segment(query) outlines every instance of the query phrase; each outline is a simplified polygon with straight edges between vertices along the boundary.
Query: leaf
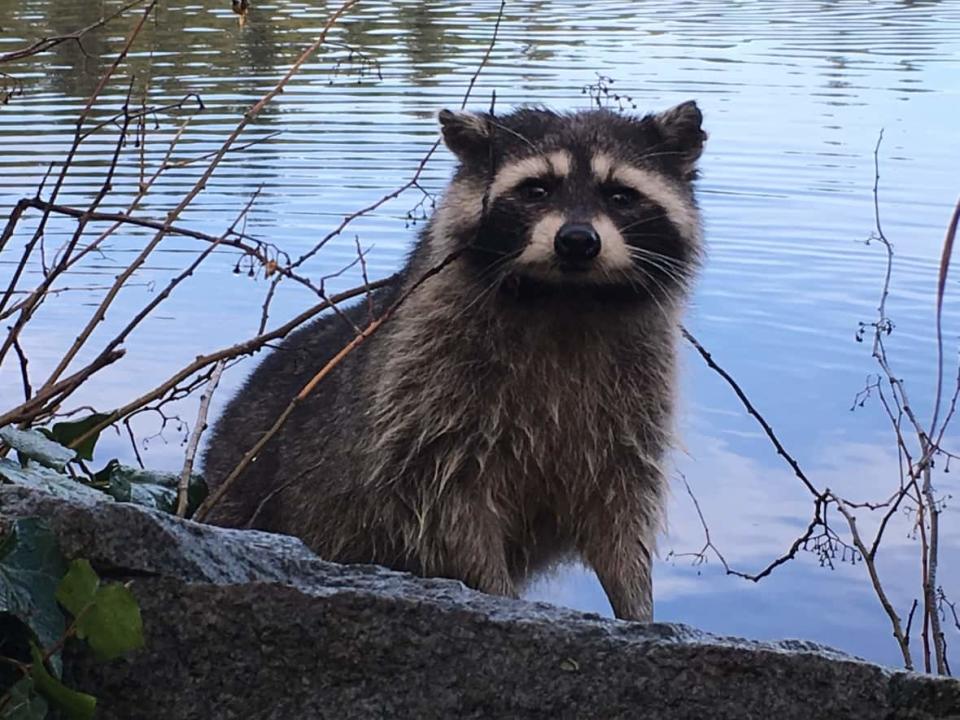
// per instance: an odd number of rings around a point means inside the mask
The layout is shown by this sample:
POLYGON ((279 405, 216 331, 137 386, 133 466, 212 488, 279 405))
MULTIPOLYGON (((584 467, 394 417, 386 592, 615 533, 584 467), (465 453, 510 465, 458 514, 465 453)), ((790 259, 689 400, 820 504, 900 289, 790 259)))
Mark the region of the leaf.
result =
POLYGON ((70 689, 49 673, 44 665, 42 655, 39 649, 34 645, 31 649, 32 660, 31 675, 37 691, 58 708, 71 720, 92 720, 95 711, 96 700, 93 696, 70 689))
MULTIPOLYGON (((102 490, 121 502, 130 502, 162 510, 171 513, 175 512, 179 479, 178 474, 167 472, 143 470, 123 465, 113 459, 104 469, 95 474, 94 486, 102 490)), ((208 491, 205 483, 199 475, 192 475, 188 491, 188 517, 206 497, 208 491)))
POLYGON ((0 430, 0 438, 22 455, 34 460, 47 467, 57 470, 63 470, 67 462, 74 459, 76 453, 51 440, 37 430, 20 430, 12 426, 6 426, 0 430))
POLYGON ((87 559, 77 559, 71 562, 68 572, 61 581, 56 592, 56 598, 62 606, 74 616, 79 616, 87 606, 94 602, 100 583, 99 578, 87 559))
POLYGON ((48 706, 44 698, 36 693, 33 679, 29 677, 24 677, 9 689, 9 700, 0 713, 0 720, 44 720, 47 716, 48 706))
MULTIPOLYGON (((40 432, 44 433, 49 439, 53 440, 66 447, 111 416, 107 414, 95 413, 79 420, 56 423, 49 429, 41 428, 40 432)), ((93 460, 93 452, 100 435, 100 430, 86 439, 79 445, 73 449, 80 458, 87 460, 93 460)))
POLYGON ((34 488, 66 499, 90 502, 97 502, 105 500, 104 494, 54 470, 31 463, 24 467, 18 463, 5 458, 0 458, 0 477, 14 484, 34 488))
POLYGON ((144 643, 142 623, 138 604, 129 589, 119 583, 101 584, 99 578, 88 561, 83 558, 72 562, 69 570, 59 585, 56 595, 57 599, 75 618, 77 636, 87 641, 99 659, 106 660, 113 659, 131 650, 142 647, 144 643))
POLYGON ((66 569, 66 565, 57 545, 56 538, 46 525, 38 518, 25 518, 14 521, 11 531, 0 544, 0 613, 8 613, 22 621, 30 628, 42 646, 47 647, 59 640, 65 629, 64 617, 56 602, 55 595, 57 586, 66 569))
POLYGON ((144 646, 142 619, 137 601, 127 587, 119 583, 111 583, 98 589, 92 604, 77 619, 78 637, 86 640, 99 660, 112 660, 130 651, 144 646))

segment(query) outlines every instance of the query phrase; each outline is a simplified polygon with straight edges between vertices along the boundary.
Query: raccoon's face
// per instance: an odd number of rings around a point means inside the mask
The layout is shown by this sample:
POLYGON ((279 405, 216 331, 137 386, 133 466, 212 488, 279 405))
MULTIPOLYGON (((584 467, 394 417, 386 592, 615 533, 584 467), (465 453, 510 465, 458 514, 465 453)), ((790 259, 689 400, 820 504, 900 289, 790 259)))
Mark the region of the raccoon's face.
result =
POLYGON ((460 159, 460 167, 433 226, 463 248, 467 261, 487 284, 493 283, 522 299, 553 294, 630 299, 679 296, 686 287, 701 253, 700 220, 692 190, 696 163, 706 136, 701 129, 702 114, 692 101, 657 115, 633 118, 602 110, 563 114, 537 109, 522 109, 504 116, 441 111, 440 117, 445 143, 460 159))

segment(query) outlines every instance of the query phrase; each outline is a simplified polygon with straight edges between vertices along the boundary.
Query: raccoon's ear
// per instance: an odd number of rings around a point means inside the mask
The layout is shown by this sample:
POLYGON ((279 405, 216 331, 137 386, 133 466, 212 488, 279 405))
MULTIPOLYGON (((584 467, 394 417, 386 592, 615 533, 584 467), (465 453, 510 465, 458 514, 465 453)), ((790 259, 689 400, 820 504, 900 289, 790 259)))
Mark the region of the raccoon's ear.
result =
POLYGON ((659 131, 668 152, 674 153, 674 160, 678 161, 684 173, 692 173, 696 162, 701 154, 707 135, 701 128, 703 116, 695 101, 688 101, 653 116, 653 120, 659 131))
POLYGON ((444 109, 440 111, 438 118, 440 123, 444 141, 446 145, 462 162, 475 161, 488 157, 490 142, 490 130, 487 116, 463 111, 452 111, 444 109))

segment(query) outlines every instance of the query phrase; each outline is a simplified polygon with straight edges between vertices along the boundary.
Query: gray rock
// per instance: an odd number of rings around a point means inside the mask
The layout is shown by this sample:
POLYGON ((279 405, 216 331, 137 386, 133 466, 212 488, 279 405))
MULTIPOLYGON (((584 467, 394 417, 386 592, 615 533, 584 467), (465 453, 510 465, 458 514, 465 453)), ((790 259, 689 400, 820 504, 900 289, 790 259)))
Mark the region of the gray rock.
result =
POLYGON ((46 516, 68 557, 88 557, 103 574, 131 582, 142 608, 147 637, 146 649, 104 665, 79 652, 66 657, 70 681, 99 697, 98 719, 162 718, 486 718, 819 719, 960 719, 960 682, 886 669, 808 642, 763 643, 714 636, 680 625, 625 623, 532 603, 482 595, 449 580, 425 580, 369 566, 342 566, 321 561, 294 538, 202 526, 124 503, 77 503, 25 488, 0 486, 0 523, 23 516, 46 516))

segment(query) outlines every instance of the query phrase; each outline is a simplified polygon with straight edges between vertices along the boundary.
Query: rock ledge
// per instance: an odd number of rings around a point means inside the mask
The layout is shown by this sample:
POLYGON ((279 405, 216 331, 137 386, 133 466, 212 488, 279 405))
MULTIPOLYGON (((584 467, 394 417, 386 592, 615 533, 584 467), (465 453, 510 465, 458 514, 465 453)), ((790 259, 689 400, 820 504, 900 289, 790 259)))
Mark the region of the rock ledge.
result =
POLYGON ((623 623, 534 603, 489 597, 447 580, 425 580, 370 566, 342 566, 320 560, 294 538, 202 526, 128 504, 67 501, 22 487, 0 486, 0 525, 16 517, 46 517, 68 558, 87 557, 103 575, 130 581, 141 605, 147 636, 147 648, 129 657, 103 665, 79 656, 67 657, 66 669, 75 684, 99 697, 97 718, 279 718, 587 718, 839 720, 960 719, 960 682, 885 669, 815 644, 798 641, 764 643, 715 636, 681 625, 623 623))

